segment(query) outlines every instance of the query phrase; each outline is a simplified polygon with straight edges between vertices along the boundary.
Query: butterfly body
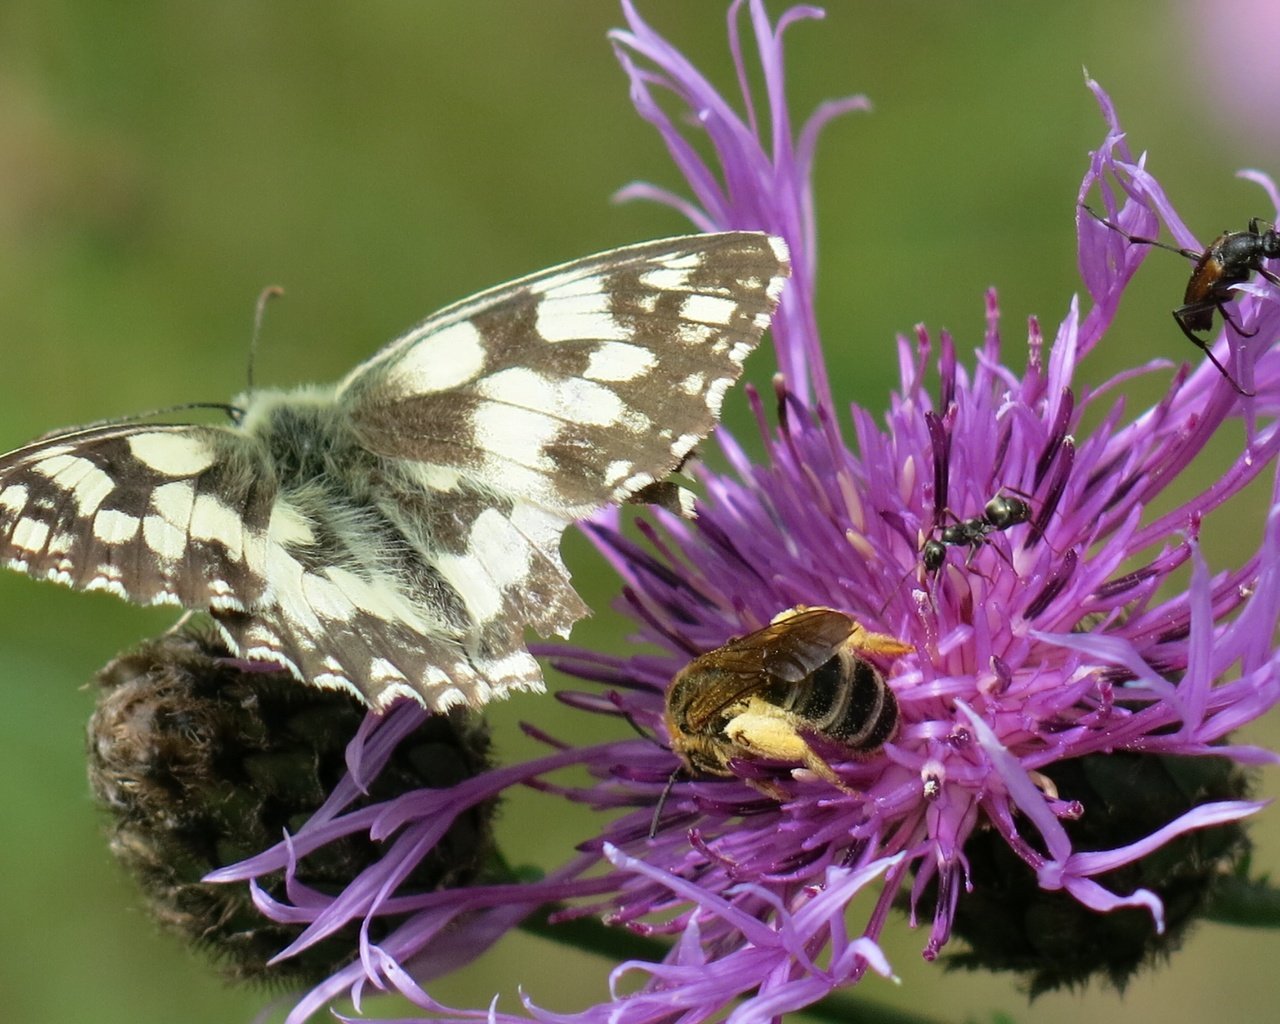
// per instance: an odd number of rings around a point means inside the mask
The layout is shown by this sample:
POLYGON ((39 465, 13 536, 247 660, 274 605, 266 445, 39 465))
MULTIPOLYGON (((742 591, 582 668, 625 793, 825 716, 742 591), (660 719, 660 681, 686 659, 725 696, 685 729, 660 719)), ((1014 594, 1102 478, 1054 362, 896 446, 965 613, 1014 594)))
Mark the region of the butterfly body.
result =
POLYGON ((236 400, 231 424, 104 423, 48 435, 0 458, 0 559, 18 570, 85 590, 102 589, 138 603, 206 610, 241 657, 280 664, 312 685, 350 689, 377 708, 407 696, 437 710, 542 685, 539 668, 524 646, 524 628, 562 636, 588 609, 573 589, 557 549, 564 527, 665 477, 715 425, 724 392, 767 325, 788 268, 781 242, 752 232, 663 240, 602 253, 490 290, 443 310, 375 354, 334 386, 252 391, 236 400))

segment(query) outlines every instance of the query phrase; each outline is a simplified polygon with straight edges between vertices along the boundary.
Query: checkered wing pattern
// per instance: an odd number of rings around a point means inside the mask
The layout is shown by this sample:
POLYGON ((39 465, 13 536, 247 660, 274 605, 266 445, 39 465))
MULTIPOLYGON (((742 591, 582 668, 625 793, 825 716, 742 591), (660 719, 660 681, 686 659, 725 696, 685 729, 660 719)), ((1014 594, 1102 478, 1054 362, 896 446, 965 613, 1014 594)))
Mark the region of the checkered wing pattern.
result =
POLYGON ((789 268, 783 243, 760 233, 732 232, 662 240, 602 253, 489 290, 439 312, 359 366, 335 387, 253 392, 237 401, 240 414, 231 426, 107 424, 51 435, 0 458, 0 559, 20 570, 82 589, 104 589, 133 601, 207 610, 242 657, 282 664, 308 684, 352 690, 376 708, 407 696, 437 710, 542 685, 540 671, 524 646, 524 627, 563 636, 586 611, 557 553, 565 526, 608 504, 643 496, 680 464, 717 423, 723 396, 769 323, 789 268))

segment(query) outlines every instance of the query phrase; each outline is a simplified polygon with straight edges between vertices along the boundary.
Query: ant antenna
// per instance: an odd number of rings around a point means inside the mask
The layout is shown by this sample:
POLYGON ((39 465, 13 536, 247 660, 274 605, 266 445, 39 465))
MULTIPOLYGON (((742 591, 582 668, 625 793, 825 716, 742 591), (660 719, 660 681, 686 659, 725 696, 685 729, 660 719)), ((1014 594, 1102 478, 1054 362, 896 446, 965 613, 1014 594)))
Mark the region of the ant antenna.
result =
POLYGON ((271 299, 284 296, 284 288, 273 285, 265 288, 260 292, 255 308, 254 325, 248 357, 248 362, 246 375, 247 381, 246 393, 251 393, 254 388, 254 366, 258 344, 265 318, 266 308, 271 299))

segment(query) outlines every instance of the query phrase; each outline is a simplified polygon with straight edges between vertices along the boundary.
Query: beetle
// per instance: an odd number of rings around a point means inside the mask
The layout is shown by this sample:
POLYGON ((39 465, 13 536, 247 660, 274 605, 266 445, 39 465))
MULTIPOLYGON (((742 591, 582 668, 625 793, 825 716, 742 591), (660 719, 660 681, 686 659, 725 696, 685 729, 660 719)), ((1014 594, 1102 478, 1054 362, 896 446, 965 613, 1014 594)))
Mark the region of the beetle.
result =
POLYGON ((1155 239, 1132 235, 1082 202, 1082 208, 1101 223, 1120 234, 1132 244, 1151 245, 1171 251, 1193 261, 1195 265, 1187 284, 1182 304, 1171 312, 1186 337, 1206 354, 1212 363, 1239 394, 1250 398, 1255 393, 1242 388, 1213 353, 1209 344, 1194 332, 1212 330, 1212 320, 1215 310, 1242 337, 1252 337, 1256 332, 1247 332, 1231 318, 1226 305, 1235 297, 1233 286, 1247 282, 1255 272, 1274 285, 1280 286, 1280 277, 1263 266, 1265 259, 1280 258, 1280 234, 1271 223, 1253 217, 1245 231, 1224 231, 1202 251, 1172 246, 1155 239))

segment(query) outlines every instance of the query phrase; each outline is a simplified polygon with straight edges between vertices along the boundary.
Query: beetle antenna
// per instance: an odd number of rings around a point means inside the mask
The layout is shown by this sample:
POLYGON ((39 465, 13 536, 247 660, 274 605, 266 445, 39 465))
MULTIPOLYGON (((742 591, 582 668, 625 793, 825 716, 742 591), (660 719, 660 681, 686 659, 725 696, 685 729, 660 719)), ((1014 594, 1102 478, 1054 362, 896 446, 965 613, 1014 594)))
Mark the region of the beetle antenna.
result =
POLYGON ((1103 217, 1082 201, 1079 206, 1101 223, 1120 235, 1132 244, 1150 245, 1170 251, 1192 260, 1199 260, 1202 254, 1200 251, 1182 248, 1170 245, 1157 239, 1133 235, 1117 224, 1103 217))

